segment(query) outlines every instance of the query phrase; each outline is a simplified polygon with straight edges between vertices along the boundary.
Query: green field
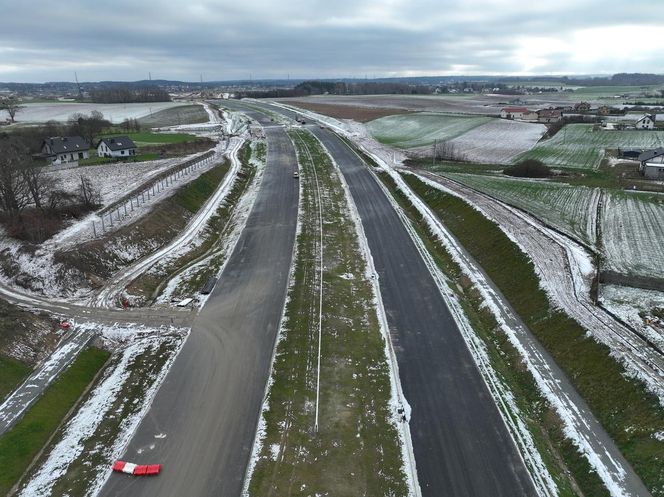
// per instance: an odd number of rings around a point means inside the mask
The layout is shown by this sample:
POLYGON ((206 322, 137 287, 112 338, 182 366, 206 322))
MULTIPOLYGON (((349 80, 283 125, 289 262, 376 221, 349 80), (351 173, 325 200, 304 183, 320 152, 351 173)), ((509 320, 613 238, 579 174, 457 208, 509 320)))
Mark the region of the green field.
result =
POLYGON ((620 273, 659 278, 664 278, 664 260, 661 256, 664 239, 664 194, 644 194, 621 192, 612 192, 605 195, 602 213, 602 232, 605 263, 609 268, 620 273))
POLYGON ((597 203, 599 196, 599 189, 580 186, 572 186, 562 183, 540 180, 518 179, 492 175, 479 175, 456 173, 444 173, 443 175, 464 184, 493 196, 509 204, 528 211, 548 224, 594 247, 596 239, 596 219, 597 203))
POLYGON ((13 428, 0 437, 0 466, 3 470, 0 474, 0 495, 5 495, 18 480, 36 455, 44 445, 68 412, 74 405, 109 357, 109 353, 100 349, 90 348, 83 351, 73 363, 48 388, 42 396, 13 428))
POLYGON ((471 116, 424 112, 421 113, 406 114, 383 117, 367 123, 367 127, 373 136, 382 143, 401 148, 410 148, 431 145, 437 140, 446 140, 454 138, 489 121, 493 118, 482 116, 471 116))
POLYGON ((588 124, 571 124, 566 126, 553 137, 539 142, 534 148, 516 158, 515 162, 525 159, 538 159, 553 167, 593 169, 597 168, 606 150, 614 150, 620 148, 655 148, 664 146, 664 131, 626 130, 619 131, 599 130, 594 130, 594 125, 588 124))

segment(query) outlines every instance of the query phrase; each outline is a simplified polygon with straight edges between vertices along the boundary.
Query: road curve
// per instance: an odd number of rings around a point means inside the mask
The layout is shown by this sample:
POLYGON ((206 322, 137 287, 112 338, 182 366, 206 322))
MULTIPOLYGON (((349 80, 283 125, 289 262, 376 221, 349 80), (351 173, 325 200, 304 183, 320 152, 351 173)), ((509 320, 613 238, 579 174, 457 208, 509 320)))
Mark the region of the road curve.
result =
POLYGON ((129 461, 139 463, 160 463, 165 465, 159 478, 136 478, 121 474, 112 474, 102 492, 103 496, 221 496, 236 497, 240 494, 261 407, 279 322, 285 300, 289 271, 295 239, 299 185, 291 177, 296 158, 291 142, 281 127, 271 126, 268 119, 262 118, 268 142, 267 165, 256 201, 243 232, 212 295, 194 322, 191 334, 161 387, 151 407, 123 457, 129 461))

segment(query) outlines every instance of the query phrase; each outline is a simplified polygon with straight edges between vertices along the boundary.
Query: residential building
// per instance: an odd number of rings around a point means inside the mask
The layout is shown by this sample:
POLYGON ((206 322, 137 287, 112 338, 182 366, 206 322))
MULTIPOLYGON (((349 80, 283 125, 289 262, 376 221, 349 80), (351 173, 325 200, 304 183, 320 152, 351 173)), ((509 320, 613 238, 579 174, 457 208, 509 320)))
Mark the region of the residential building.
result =
POLYGON ((65 163, 76 163, 80 160, 89 158, 89 151, 90 145, 81 136, 71 136, 69 137, 51 137, 44 140, 41 147, 41 157, 50 161, 52 165, 57 165, 65 163))
POLYGON ((647 151, 639 155, 638 159, 640 163, 639 171, 642 176, 649 179, 653 179, 664 180, 664 148, 658 148, 653 150, 647 151))
POLYGON ((543 109, 537 111, 537 121, 541 123, 550 123, 560 121, 562 118, 562 111, 555 109, 543 109))
POLYGON ((651 130, 655 128, 655 116, 650 114, 646 114, 635 122, 635 129, 644 129, 651 130))
POLYGON ((536 121, 538 117, 536 112, 531 111, 525 107, 506 107, 501 110, 500 117, 506 119, 512 119, 523 120, 536 121))
POLYGON ((112 137, 102 138, 98 143, 96 147, 98 157, 107 157, 124 158, 136 155, 136 146, 132 140, 127 136, 118 136, 116 137, 112 137))

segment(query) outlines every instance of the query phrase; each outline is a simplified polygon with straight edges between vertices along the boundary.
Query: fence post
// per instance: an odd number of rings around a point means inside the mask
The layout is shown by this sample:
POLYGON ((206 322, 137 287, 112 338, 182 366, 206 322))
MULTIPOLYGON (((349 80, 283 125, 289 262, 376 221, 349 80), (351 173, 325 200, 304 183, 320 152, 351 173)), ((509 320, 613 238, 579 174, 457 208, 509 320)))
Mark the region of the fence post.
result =
POLYGON ((95 226, 95 222, 93 219, 92 223, 93 235, 94 238, 97 238, 96 230, 95 226))
POLYGON ((106 231, 103 217, 103 213, 101 216, 102 231, 104 232, 106 231))

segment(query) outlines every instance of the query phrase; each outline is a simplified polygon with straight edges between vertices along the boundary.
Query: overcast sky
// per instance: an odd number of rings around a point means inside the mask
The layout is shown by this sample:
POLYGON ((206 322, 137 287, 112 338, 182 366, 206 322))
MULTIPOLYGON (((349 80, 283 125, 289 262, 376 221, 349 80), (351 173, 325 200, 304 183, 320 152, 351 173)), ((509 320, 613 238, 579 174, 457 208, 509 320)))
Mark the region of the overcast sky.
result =
POLYGON ((89 0, 0 0, 3 22, 0 31, 0 81, 34 82, 73 81, 75 71, 81 81, 147 79, 149 71, 154 79, 199 80, 201 72, 205 80, 290 78, 482 74, 607 74, 618 72, 645 72, 664 73, 664 0, 231 0, 114 0, 108 3, 89 0))

